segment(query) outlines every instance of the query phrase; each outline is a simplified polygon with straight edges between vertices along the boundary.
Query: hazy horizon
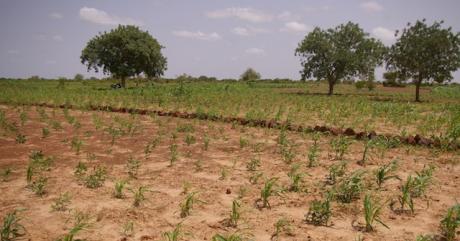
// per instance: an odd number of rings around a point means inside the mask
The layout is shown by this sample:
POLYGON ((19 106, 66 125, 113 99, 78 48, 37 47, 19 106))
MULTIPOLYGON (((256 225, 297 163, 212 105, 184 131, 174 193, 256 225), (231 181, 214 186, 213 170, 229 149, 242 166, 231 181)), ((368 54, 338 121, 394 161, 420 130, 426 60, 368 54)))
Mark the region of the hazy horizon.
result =
MULTIPOLYGON (((455 32, 460 32, 460 2, 455 0, 435 1, 423 0, 391 1, 341 1, 337 0, 311 1, 240 0, 234 1, 198 0, 194 1, 162 0, 145 0, 123 1, 119 0, 79 1, 69 1, 47 0, 40 1, 24 0, 8 1, 2 0, 0 4, 0 23, 2 35, 0 46, 0 77, 25 78, 35 75, 47 78, 65 77, 69 78, 80 72, 86 77, 103 75, 85 71, 86 67, 80 63, 80 53, 89 39, 101 32, 110 30, 120 24, 133 24, 148 32, 164 46, 163 53, 168 58, 168 69, 164 76, 170 78, 184 73, 194 76, 206 75, 220 78, 237 78, 246 68, 251 67, 260 72, 263 78, 281 78, 300 79, 300 59, 294 55, 294 50, 305 35, 315 27, 328 28, 350 21, 358 23, 364 30, 387 45, 395 42, 394 31, 405 27, 407 23, 426 18, 429 24, 437 20, 445 20, 445 27, 451 26, 455 32)), ((460 74, 458 70, 453 76, 457 83, 460 79, 460 74)), ((381 79, 381 68, 377 72, 377 79, 381 79)))

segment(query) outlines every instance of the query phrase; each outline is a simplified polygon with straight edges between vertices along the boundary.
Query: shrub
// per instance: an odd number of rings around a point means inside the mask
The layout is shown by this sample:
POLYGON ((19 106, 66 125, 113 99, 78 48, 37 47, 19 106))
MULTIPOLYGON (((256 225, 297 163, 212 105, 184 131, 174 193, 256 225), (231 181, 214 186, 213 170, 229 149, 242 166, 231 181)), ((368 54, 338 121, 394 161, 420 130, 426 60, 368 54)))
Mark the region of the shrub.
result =
POLYGON ((309 210, 305 217, 306 222, 315 225, 322 225, 327 226, 329 220, 332 214, 330 202, 330 198, 328 197, 323 201, 317 200, 313 200, 310 204, 309 210))
POLYGON ((364 171, 359 170, 354 172, 347 177, 342 180, 341 181, 334 189, 334 195, 337 200, 343 203, 349 203, 353 201, 354 200, 358 199, 363 189, 362 178, 364 171))
POLYGON ((104 184, 106 177, 106 170, 104 167, 98 166, 93 169, 93 171, 89 175, 85 177, 85 186, 89 188, 96 188, 100 187, 104 184))

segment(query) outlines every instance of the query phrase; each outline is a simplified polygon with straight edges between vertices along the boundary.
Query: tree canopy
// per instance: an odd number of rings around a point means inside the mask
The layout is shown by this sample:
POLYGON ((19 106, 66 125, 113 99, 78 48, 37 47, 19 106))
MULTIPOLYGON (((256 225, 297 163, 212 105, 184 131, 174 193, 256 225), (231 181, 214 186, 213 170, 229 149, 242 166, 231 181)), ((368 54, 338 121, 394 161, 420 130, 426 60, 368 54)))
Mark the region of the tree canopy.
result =
POLYGON ((381 64, 386 50, 385 46, 379 41, 371 37, 360 28, 358 24, 350 22, 325 30, 317 27, 304 38, 299 44, 295 52, 296 55, 301 57, 301 64, 303 68, 301 71, 302 81, 313 76, 319 80, 326 79, 329 84, 329 95, 333 95, 333 88, 336 83, 343 79, 361 76, 371 80, 374 78, 374 70, 376 66, 381 64))
POLYGON ((253 69, 252 68, 248 68, 240 77, 240 78, 242 81, 246 81, 259 80, 261 77, 260 73, 259 73, 253 69))
MULTIPOLYGON (((404 79, 412 79, 416 87, 416 95, 415 100, 420 101, 419 89, 423 81, 434 81, 440 83, 451 80, 453 71, 457 70, 460 66, 460 33, 453 33, 451 28, 442 28, 443 21, 435 22, 431 25, 427 25, 425 20, 417 21, 414 25, 409 23, 403 30, 396 42, 390 49, 387 59, 387 69, 394 71, 404 79)), ((398 36, 399 32, 395 34, 398 36)))
POLYGON ((129 25, 126 26, 120 25, 115 29, 113 29, 109 32, 103 32, 91 39, 83 50, 80 58, 82 64, 86 64, 89 72, 92 68, 97 73, 101 68, 104 74, 112 74, 115 78, 119 78, 123 87, 125 87, 125 79, 129 77, 144 74, 149 77, 158 77, 162 75, 167 68, 167 61, 161 52, 162 46, 147 31, 141 31, 138 27, 129 25))

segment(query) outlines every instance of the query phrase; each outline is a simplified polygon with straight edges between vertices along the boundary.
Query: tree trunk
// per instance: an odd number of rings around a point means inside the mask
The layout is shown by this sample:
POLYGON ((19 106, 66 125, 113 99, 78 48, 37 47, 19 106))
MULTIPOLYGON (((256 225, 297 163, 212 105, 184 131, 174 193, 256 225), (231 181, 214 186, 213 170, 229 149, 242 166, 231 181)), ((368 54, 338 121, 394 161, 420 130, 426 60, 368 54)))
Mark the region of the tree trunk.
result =
POLYGON ((329 80, 328 82, 329 84, 329 90, 328 94, 330 97, 333 93, 334 86, 334 82, 329 80))
POLYGON ((420 76, 419 78, 416 82, 415 85, 416 83, 416 96, 415 100, 416 102, 420 102, 420 93, 419 95, 420 90, 420 86, 422 82, 422 80, 420 76))
POLYGON ((121 84, 122 88, 126 88, 126 84, 125 77, 121 77, 121 84))

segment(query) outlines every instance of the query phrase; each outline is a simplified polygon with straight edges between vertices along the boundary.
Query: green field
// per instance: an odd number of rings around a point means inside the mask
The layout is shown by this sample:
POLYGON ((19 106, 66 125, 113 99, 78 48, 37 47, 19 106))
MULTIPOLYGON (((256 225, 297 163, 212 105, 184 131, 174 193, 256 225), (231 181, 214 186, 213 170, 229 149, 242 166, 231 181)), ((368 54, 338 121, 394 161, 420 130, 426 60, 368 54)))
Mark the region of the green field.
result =
POLYGON ((111 90, 109 80, 97 81, 19 80, 1 80, 0 85, 0 103, 16 105, 45 103, 53 105, 67 104, 83 108, 93 105, 169 111, 182 111, 228 117, 243 117, 249 119, 258 119, 283 121, 310 126, 323 125, 345 128, 350 127, 360 131, 374 130, 378 133, 398 135, 417 134, 429 137, 434 136, 457 138, 460 131, 460 89, 459 85, 443 86, 427 86, 422 89, 422 103, 413 102, 414 87, 410 85, 404 88, 391 88, 378 85, 375 90, 358 90, 354 85, 338 84, 335 96, 326 96, 327 84, 316 82, 301 83, 297 82, 277 82, 264 81, 245 83, 228 81, 198 82, 186 82, 168 81, 132 84, 125 90, 111 90))

